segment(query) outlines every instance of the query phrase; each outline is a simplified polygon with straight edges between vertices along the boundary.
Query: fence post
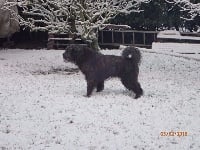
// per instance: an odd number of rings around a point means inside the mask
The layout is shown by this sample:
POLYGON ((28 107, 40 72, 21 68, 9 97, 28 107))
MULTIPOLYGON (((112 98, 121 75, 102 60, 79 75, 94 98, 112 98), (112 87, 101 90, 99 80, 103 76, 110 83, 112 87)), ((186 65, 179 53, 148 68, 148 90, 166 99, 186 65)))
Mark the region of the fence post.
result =
POLYGON ((55 42, 52 38, 54 38, 54 35, 50 33, 48 33, 48 38, 47 49, 50 50, 48 49, 53 49, 54 48, 55 42))
POLYGON ((135 45, 135 34, 133 30, 133 40, 132 44, 135 45))
POLYGON ((101 38, 102 42, 101 40, 102 44, 103 44, 104 39, 103 41, 103 29, 101 32, 102 40, 101 38))
POLYGON ((114 34, 112 29, 112 43, 114 43, 114 34))
POLYGON ((156 41, 156 39, 157 33, 154 33, 154 41, 156 41))
POLYGON ((120 32, 122 33, 122 44, 124 44, 124 32, 120 32))

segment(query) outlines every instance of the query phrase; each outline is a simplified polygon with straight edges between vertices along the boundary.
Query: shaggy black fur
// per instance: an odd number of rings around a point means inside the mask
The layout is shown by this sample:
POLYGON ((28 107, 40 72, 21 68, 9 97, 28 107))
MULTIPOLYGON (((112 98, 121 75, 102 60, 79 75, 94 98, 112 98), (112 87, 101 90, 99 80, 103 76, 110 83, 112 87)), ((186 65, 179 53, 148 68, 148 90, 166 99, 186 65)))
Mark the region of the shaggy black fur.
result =
POLYGON ((136 94, 135 98, 139 98, 143 93, 143 91, 138 80, 139 68, 139 64, 141 59, 141 55, 139 50, 137 48, 131 47, 126 48, 122 53, 122 56, 104 55, 95 51, 85 46, 80 46, 72 45, 68 47, 67 48, 67 49, 63 55, 63 58, 66 60, 76 64, 85 76, 87 83, 87 96, 89 97, 91 94, 94 88, 97 88, 97 92, 103 91, 104 87, 104 82, 107 78, 112 77, 118 77, 120 78, 122 83, 127 89, 132 91, 136 94))

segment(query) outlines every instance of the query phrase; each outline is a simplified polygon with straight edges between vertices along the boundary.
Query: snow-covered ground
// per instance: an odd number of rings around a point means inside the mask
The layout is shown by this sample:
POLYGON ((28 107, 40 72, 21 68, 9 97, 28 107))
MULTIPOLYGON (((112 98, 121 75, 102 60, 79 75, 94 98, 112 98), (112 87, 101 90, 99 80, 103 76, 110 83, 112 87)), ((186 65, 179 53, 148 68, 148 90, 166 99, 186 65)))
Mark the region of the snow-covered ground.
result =
POLYGON ((152 47, 153 51, 155 52, 159 52, 163 53, 167 52, 168 54, 171 53, 172 55, 177 54, 185 55, 187 57, 191 57, 199 59, 200 58, 199 54, 200 56, 200 42, 199 44, 183 43, 165 43, 153 42, 152 47))
POLYGON ((182 36, 180 32, 175 30, 163 30, 165 31, 160 31, 157 36, 157 38, 166 39, 172 39, 187 40, 200 41, 200 37, 192 36, 182 36))
MULTIPOLYGON (((166 150, 200 150, 200 61, 197 59, 186 59, 185 57, 168 55, 164 53, 153 53, 149 50, 142 50, 143 59, 140 68, 140 73, 139 80, 145 92, 144 96, 138 99, 133 99, 133 94, 125 89, 118 79, 110 79, 105 84, 105 90, 100 93, 94 92, 90 98, 85 98, 86 90, 86 84, 84 80, 84 76, 72 64, 63 62, 62 55, 63 51, 49 50, 0 50, 0 150, 12 150, 16 149, 25 150, 96 150, 155 150, 159 149, 166 150), (164 131, 167 133, 173 130, 174 136, 162 136, 164 131), (187 132, 187 136, 180 136, 180 132, 187 132)), ((111 51, 102 51, 106 54, 120 55, 121 50, 113 50, 111 51)))

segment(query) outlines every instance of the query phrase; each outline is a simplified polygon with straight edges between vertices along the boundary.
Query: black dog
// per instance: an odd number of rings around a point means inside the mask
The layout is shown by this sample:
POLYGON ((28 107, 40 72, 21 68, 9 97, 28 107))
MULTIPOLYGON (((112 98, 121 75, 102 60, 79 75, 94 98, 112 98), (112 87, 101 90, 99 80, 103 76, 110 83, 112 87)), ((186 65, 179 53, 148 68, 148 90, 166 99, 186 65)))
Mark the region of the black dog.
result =
POLYGON ((67 48, 67 49, 63 55, 63 58, 66 60, 76 64, 85 76, 87 83, 87 96, 89 97, 91 94, 94 88, 97 88, 97 92, 103 91, 104 87, 104 82, 107 78, 112 77, 118 77, 120 78, 122 83, 128 90, 132 90, 136 95, 135 98, 139 98, 143 93, 143 91, 138 81, 139 67, 140 62, 141 58, 141 54, 139 50, 133 47, 129 47, 125 49, 122 53, 122 56, 104 55, 100 53, 93 50, 86 46, 78 46, 72 45, 68 47, 67 48))

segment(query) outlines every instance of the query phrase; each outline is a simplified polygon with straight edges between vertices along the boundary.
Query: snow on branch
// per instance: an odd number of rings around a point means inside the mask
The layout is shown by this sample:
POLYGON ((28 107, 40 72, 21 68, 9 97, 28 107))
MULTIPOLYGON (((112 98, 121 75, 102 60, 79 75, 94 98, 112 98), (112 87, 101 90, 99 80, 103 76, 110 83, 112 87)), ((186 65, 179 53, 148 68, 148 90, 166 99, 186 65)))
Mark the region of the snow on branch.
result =
POLYGON ((62 3, 62 0, 57 1, 51 0, 21 0, 19 4, 18 2, 18 6, 20 10, 20 20, 21 24, 27 26, 32 30, 45 30, 51 32, 65 32, 69 30, 69 26, 67 23, 68 15, 67 4, 70 5, 67 3, 62 3))
POLYGON ((49 32, 65 32, 73 34, 77 34, 86 39, 92 39, 96 38, 96 32, 103 24, 108 23, 109 20, 114 17, 119 13, 123 13, 127 14, 133 12, 141 12, 140 7, 141 3, 147 3, 152 0, 20 0, 11 3, 9 0, 5 0, 8 1, 3 5, 7 8, 13 5, 17 5, 20 11, 18 16, 21 25, 28 27, 33 30, 45 30, 49 32))
POLYGON ((81 32, 82 37, 86 38, 87 39, 92 39, 97 35, 93 34, 96 29, 100 28, 103 24, 107 23, 110 19, 114 17, 118 14, 121 13, 125 13, 127 14, 134 11, 140 12, 139 7, 140 9, 140 4, 145 2, 146 3, 150 1, 151 0, 74 0, 71 2, 70 9, 74 11, 75 13, 76 23, 79 27, 77 29, 80 34, 81 32))
POLYGON ((188 15, 186 17, 182 17, 182 19, 189 20, 193 20, 195 17, 200 15, 200 3, 195 4, 191 2, 189 1, 191 0, 164 0, 167 2, 171 4, 176 5, 180 7, 182 12, 184 12, 188 15))

